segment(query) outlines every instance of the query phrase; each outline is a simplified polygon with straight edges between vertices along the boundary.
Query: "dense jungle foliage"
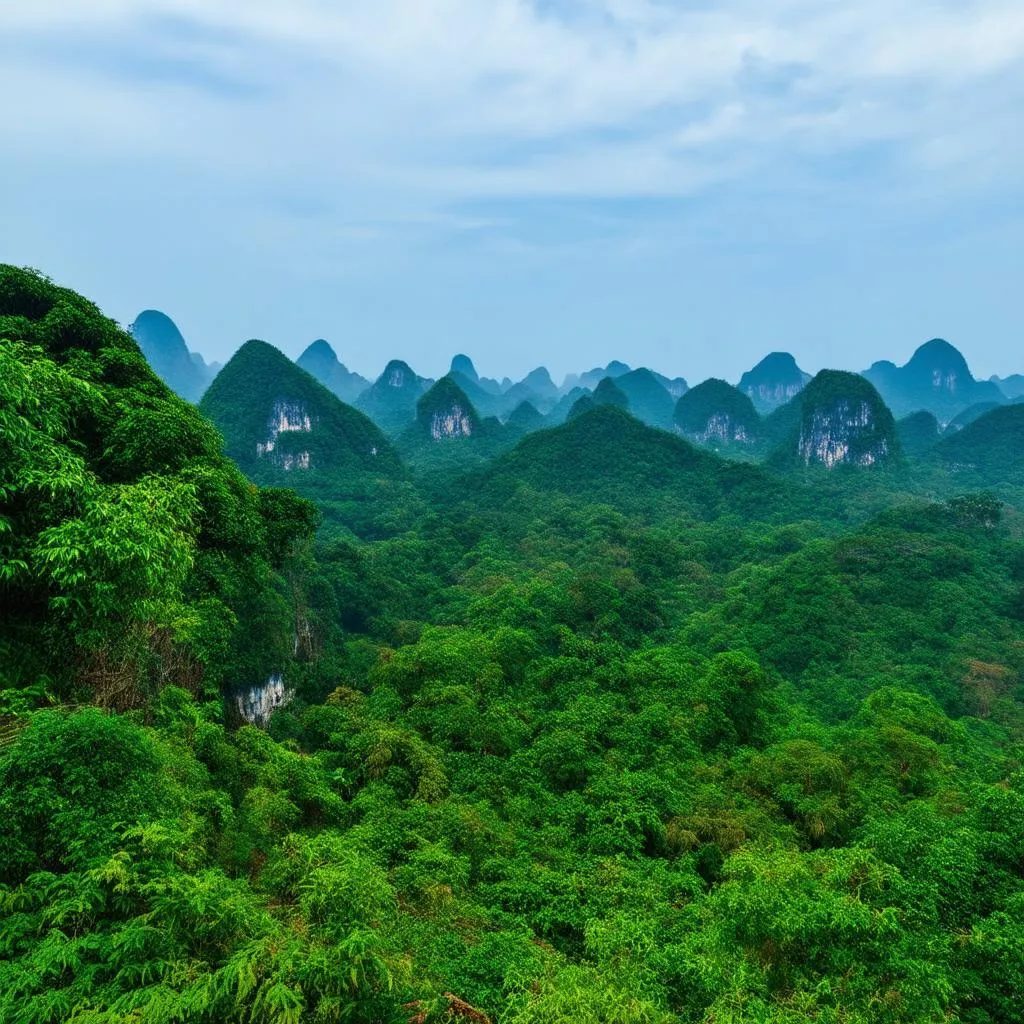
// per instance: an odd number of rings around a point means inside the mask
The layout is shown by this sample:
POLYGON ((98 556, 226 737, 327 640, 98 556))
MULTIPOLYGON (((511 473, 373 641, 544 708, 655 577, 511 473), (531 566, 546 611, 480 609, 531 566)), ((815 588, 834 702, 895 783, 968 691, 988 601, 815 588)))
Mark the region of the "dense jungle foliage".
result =
POLYGON ((730 463, 601 403, 465 472, 428 459, 420 473, 380 481, 381 501, 311 503, 283 489, 255 487, 225 456, 218 432, 153 376, 131 339, 87 301, 31 272, 0 267, 0 1021, 11 1024, 302 1024, 320 1022, 566 1024, 1019 1024, 1024 983, 1024 692, 1024 519, 1011 500, 967 489, 943 462, 811 474, 730 463), (264 730, 238 721, 234 695, 282 672, 293 695, 264 730))

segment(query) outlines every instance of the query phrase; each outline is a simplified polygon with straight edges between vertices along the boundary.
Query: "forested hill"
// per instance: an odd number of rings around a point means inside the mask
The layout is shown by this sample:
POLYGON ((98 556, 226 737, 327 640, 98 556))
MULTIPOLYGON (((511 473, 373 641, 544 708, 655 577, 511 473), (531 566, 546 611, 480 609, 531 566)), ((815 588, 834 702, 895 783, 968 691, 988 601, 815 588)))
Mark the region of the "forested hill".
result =
MULTIPOLYGON (((609 365, 561 427, 531 401, 509 426, 480 413, 460 381, 446 379, 417 410, 428 384, 407 372, 381 379, 374 399, 400 427, 402 450, 423 459, 410 473, 377 427, 267 345, 250 345, 235 392, 222 379, 205 399, 251 479, 226 457, 218 428, 153 375, 133 340, 85 299, 30 272, 0 266, 0 1022, 15 1024, 463 1024, 1019 1024, 1024 977, 1024 555, 1015 407, 993 409, 940 439, 938 419, 899 425, 866 379, 763 371, 742 393, 718 381, 685 404, 679 418, 695 438, 726 413, 770 467, 735 463, 629 415, 629 393, 649 397, 656 379, 609 365), (299 482, 315 503, 254 480, 299 482)), ((452 371, 493 392, 463 358, 452 371)), ((530 384, 554 408, 546 372, 530 384)))

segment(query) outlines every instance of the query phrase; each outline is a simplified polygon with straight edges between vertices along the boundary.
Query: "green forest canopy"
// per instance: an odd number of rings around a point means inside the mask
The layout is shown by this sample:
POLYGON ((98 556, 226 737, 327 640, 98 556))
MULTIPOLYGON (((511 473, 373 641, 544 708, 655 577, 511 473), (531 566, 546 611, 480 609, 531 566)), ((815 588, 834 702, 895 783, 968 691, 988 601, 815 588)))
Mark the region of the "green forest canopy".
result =
POLYGON ((982 492, 964 493, 941 460, 916 474, 895 469, 810 478, 728 463, 603 405, 559 428, 534 435, 472 474, 404 484, 402 515, 390 503, 358 539, 335 508, 330 528, 315 532, 320 511, 288 490, 256 488, 224 455, 217 430, 154 378, 131 339, 87 301, 31 272, 1 267, 0 288, 0 1019, 13 1024, 415 1022, 798 1024, 1019 1023, 1024 977, 1024 777, 1021 773, 1024 564, 1020 509, 982 492), (233 694, 282 671, 294 696, 264 731, 232 721, 233 694))

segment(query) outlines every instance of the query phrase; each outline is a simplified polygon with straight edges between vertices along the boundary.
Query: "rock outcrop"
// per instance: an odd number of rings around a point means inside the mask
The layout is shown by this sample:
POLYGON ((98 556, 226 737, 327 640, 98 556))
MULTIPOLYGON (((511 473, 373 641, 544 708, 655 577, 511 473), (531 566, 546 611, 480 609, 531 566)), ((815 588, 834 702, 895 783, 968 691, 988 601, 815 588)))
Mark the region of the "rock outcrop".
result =
POLYGON ((261 728, 267 726, 274 711, 286 705, 294 695, 294 691, 286 688, 282 673, 274 673, 264 683, 243 688, 233 692, 234 708, 238 718, 243 722, 261 728))
POLYGON ((450 375, 438 381, 417 402, 417 421, 422 429, 436 442, 472 437, 480 432, 480 417, 465 393, 450 375))
POLYGON ((227 451, 250 477, 262 483, 301 486, 296 476, 337 479, 338 483, 364 472, 382 478, 402 472, 397 453, 378 428, 362 413, 343 402, 274 347, 255 339, 244 344, 219 374, 201 401, 200 409, 218 426, 225 438, 227 451))
POLYGON ((691 440, 715 446, 739 444, 746 445, 754 443, 761 435, 761 420, 750 397, 724 380, 712 378, 697 385, 681 397, 675 407, 674 422, 677 429, 691 440))
POLYGON ((820 373, 809 383, 801 396, 799 431, 795 440, 796 455, 805 466, 818 465, 831 469, 841 465, 871 466, 884 463, 900 452, 893 415, 871 383, 862 376, 848 372, 827 370, 820 373))

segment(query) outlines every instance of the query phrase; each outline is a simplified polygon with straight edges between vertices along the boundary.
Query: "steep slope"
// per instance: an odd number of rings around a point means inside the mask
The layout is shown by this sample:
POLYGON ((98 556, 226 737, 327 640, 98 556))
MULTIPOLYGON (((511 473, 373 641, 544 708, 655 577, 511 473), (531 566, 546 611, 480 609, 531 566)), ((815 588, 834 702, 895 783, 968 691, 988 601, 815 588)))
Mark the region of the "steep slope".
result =
POLYGON ((435 442, 473 437, 480 432, 481 421, 478 413, 464 392, 451 376, 446 376, 433 385, 417 402, 417 424, 435 442))
POLYGON ((899 420, 896 425, 901 448, 904 453, 912 457, 918 457, 936 446, 941 436, 941 431, 936 417, 930 412, 923 410, 899 420))
POLYGON ((959 413, 947 424, 945 433, 954 433, 961 430, 994 409, 1005 403, 997 402, 980 402, 970 406, 959 413))
POLYGON ((139 314, 128 329, 156 374, 176 393, 186 400, 194 403, 198 402, 213 376, 200 356, 198 360, 189 351, 183 337, 174 322, 165 314, 156 310, 145 310, 139 314))
POLYGON ((792 355, 784 352, 774 352, 762 359, 755 367, 743 374, 738 386, 739 390, 750 398, 756 410, 763 414, 768 413, 791 401, 811 381, 811 376, 800 369, 792 355))
POLYGON ((229 684, 257 686, 287 666, 292 655, 295 612, 274 572, 298 536, 309 536, 317 518, 313 507, 288 491, 258 491, 222 453, 221 436, 196 408, 173 394, 148 365, 134 339, 84 298, 33 273, 0 264, 0 664, 0 688, 30 686, 29 707, 44 688, 52 699, 123 709, 146 706, 167 686, 212 693, 229 684))
POLYGON ((673 397, 651 370, 641 368, 615 378, 614 384, 627 397, 630 411, 643 422, 651 426, 667 429, 671 428, 673 420, 674 402, 673 397))
POLYGON ((581 398, 591 396, 593 392, 586 388, 576 386, 566 392, 546 415, 546 422, 552 426, 560 425, 566 421, 575 405, 581 398))
POLYGON ((1001 484, 1024 485, 1024 404, 1013 404, 994 408, 959 431, 942 439, 934 450, 935 459, 951 474, 967 478, 971 486, 996 486, 1001 484))
POLYGON ((700 383, 680 398, 674 410, 674 424, 685 436, 699 443, 715 446, 746 445, 753 443, 760 434, 760 418, 751 399, 741 391, 723 380, 713 378, 700 383))
POLYGON ((545 424, 545 418, 530 402, 521 402, 512 412, 506 421, 505 425, 507 429, 521 436, 543 428, 545 424))
POLYGON ((355 402, 359 395, 370 387, 370 382, 360 375, 348 370, 346 366, 339 361, 333 347, 325 339, 317 339, 298 358, 297 365, 311 375, 343 401, 350 404, 355 402))
POLYGON ((478 386, 485 392, 492 395, 500 395, 504 389, 499 381, 488 378, 480 377, 471 358, 464 354, 457 354, 451 361, 449 373, 453 375, 458 374, 463 378, 478 386))
POLYGON ((479 413, 483 416, 501 416, 507 414, 513 407, 514 398, 510 399, 498 389, 490 390, 484 387, 478 377, 468 375, 460 370, 451 370, 446 378, 456 384, 479 413))
POLYGON ((220 373, 203 398, 200 408, 224 434, 228 453, 251 479, 267 483, 287 482, 301 490, 352 487, 362 476, 396 477, 403 471, 396 450, 367 416, 343 402, 274 347, 254 339, 242 346, 220 373))
POLYGON ((807 386, 800 397, 799 429, 789 442, 789 454, 805 466, 819 465, 829 469, 842 465, 868 466, 885 463, 899 453, 899 447, 893 415, 871 383, 862 376, 842 371, 825 370, 819 373, 807 386))
POLYGON ((668 392, 674 401, 676 401, 689 390, 689 385, 685 378, 679 377, 669 378, 662 374, 655 371, 651 371, 653 376, 668 392))
POLYGON ((877 362, 863 374, 877 389, 894 414, 901 417, 922 409, 932 412, 942 425, 949 423, 957 414, 972 405, 983 402, 1005 403, 1006 397, 995 384, 989 381, 979 381, 974 378, 963 355, 952 345, 941 339, 933 339, 918 348, 908 363, 901 368, 888 361, 877 362))
POLYGON ((415 420, 417 403, 430 383, 417 376, 407 364, 400 360, 393 360, 388 363, 380 377, 355 402, 356 407, 363 411, 382 429, 393 435, 407 429, 415 420))
POLYGON ((630 404, 628 398, 611 377, 606 377, 599 382, 593 393, 584 393, 573 403, 567 415, 567 420, 571 420, 593 410, 598 407, 609 406, 621 409, 625 411, 629 410, 630 404))

